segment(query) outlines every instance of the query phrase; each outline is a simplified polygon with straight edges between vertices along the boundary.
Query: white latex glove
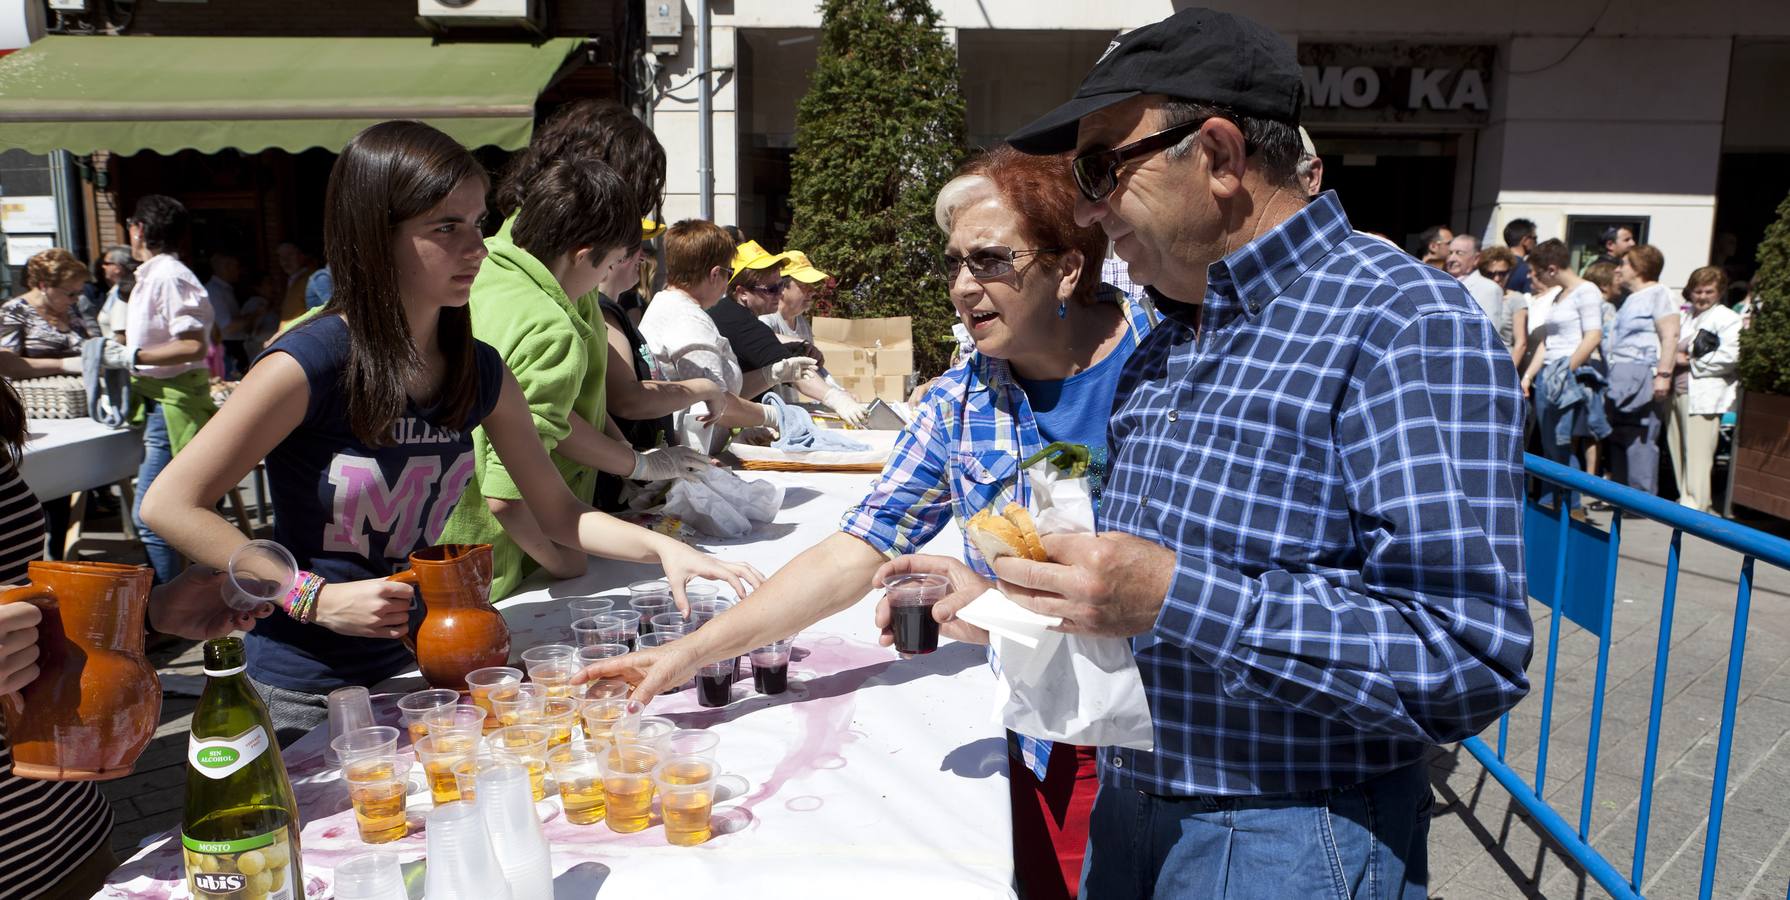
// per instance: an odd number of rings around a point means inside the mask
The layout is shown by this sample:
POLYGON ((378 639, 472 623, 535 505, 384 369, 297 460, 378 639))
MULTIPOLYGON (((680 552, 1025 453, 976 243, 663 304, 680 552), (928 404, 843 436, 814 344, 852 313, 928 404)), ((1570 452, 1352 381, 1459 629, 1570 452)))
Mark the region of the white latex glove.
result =
POLYGON ((811 377, 817 377, 819 373, 818 365, 813 358, 802 356, 793 356, 769 365, 762 370, 774 384, 787 384, 811 377))
POLYGON ((61 358, 59 361, 61 373, 78 375, 83 374, 84 370, 83 361, 82 357, 78 356, 61 358))
POLYGON ((109 339, 104 345, 103 354, 103 367, 110 369, 119 369, 127 371, 134 369, 138 352, 137 348, 128 346, 109 339))
POLYGON ((665 447, 638 453, 630 479, 640 481, 657 481, 677 479, 698 474, 713 465, 707 456, 690 448, 682 447, 665 447))
POLYGON ((781 429, 781 415, 777 407, 770 404, 758 404, 763 412, 763 427, 774 429, 781 429))
POLYGON ((824 403, 849 425, 860 428, 866 424, 868 416, 868 408, 860 403, 846 391, 840 388, 834 388, 827 393, 824 403))

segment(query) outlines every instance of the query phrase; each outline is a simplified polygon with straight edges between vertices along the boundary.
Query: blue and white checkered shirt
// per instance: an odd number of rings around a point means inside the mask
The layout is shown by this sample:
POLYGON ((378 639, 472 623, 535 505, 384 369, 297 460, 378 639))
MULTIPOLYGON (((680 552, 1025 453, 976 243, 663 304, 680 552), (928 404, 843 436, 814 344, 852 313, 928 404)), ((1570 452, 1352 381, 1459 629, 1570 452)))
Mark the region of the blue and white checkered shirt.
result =
POLYGON ((1100 529, 1132 533, 1176 551, 1175 574, 1155 627, 1132 641, 1156 724, 1156 751, 1102 750, 1102 784, 1170 796, 1277 794, 1353 784, 1421 758, 1427 746, 1475 734, 1524 697, 1533 628, 1526 607, 1521 526, 1523 401, 1516 372, 1492 324, 1460 283, 1382 241, 1353 232, 1334 194, 1326 192, 1290 219, 1209 267, 1204 309, 1158 297, 1162 322, 1128 362, 1109 436, 1112 464, 1100 511, 1100 529))

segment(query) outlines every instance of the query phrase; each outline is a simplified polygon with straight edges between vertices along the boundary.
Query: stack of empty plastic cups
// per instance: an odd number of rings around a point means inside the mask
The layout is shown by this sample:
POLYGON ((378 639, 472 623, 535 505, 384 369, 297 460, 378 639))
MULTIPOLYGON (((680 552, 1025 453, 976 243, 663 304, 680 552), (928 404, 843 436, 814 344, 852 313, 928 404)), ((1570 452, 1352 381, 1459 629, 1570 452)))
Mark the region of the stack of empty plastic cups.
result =
POLYGON ((467 802, 450 802, 437 807, 426 817, 427 871, 424 896, 429 900, 508 900, 552 895, 550 888, 546 894, 512 893, 505 871, 500 867, 480 806, 467 802))
POLYGON ((398 857, 389 853, 375 852, 352 856, 333 869, 335 896, 338 900, 408 900, 408 895, 398 857))
POLYGON ((534 805, 530 772, 516 765, 500 765, 479 773, 477 777, 478 807, 482 813, 499 865, 515 896, 521 898, 551 898, 554 894, 549 851, 534 805))

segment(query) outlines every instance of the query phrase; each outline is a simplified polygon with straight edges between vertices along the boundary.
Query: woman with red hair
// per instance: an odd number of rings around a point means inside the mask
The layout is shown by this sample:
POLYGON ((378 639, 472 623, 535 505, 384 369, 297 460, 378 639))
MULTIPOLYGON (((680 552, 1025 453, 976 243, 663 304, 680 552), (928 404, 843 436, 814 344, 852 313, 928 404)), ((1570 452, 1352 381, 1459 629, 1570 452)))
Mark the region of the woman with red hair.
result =
MULTIPOLYGON (((961 524, 982 509, 1030 500, 1018 463, 1054 441, 1087 445, 1096 491, 1106 470, 1106 431, 1121 370, 1151 325, 1145 311, 1119 292, 1098 290, 1107 238, 1099 228, 1078 226, 1074 218, 1075 190, 1066 156, 1028 156, 1003 145, 966 163, 936 197, 934 217, 947 238, 940 261, 950 286, 950 301, 976 347, 928 389, 875 486, 845 516, 838 531, 802 553, 744 601, 678 642, 597 664, 586 671, 592 677, 623 677, 638 685, 634 696, 643 699, 687 682, 704 663, 732 658, 790 635, 861 600, 883 564, 920 550, 954 517, 961 524)), ((1025 897, 1066 897, 1075 894, 1097 780, 1091 750, 1015 736, 1010 742, 1017 867, 1025 897)), ((956 619, 940 624, 947 637, 985 643, 988 634, 956 619)), ((994 578, 987 562, 966 539, 963 556, 983 577, 994 578)))

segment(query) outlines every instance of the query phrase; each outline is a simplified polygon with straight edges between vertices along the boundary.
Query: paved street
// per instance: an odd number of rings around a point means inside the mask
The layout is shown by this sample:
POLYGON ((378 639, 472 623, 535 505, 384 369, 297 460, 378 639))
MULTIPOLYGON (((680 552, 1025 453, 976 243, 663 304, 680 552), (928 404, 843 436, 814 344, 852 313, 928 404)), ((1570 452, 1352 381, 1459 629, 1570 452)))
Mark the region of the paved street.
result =
MULTIPOLYGON (((1739 562, 1738 555, 1686 538, 1675 614, 1644 893, 1659 898, 1694 897, 1700 873, 1739 562)), ((1757 572, 1715 897, 1782 898, 1790 881, 1790 573, 1759 566, 1757 572)), ((1603 897, 1607 894, 1562 856, 1471 756, 1451 746, 1437 751, 1431 763, 1437 804, 1431 835, 1432 896, 1449 899, 1603 897)), ((1653 522, 1625 524, 1591 831, 1594 843, 1622 873, 1630 871, 1669 531, 1653 522)), ((161 729, 132 777, 104 785, 118 812, 113 845, 124 856, 145 838, 179 824, 187 726, 200 680, 197 646, 177 642, 155 654, 167 691, 161 729)), ((1562 624, 1546 795, 1569 823, 1577 824, 1581 803, 1596 642, 1570 620, 1562 624)), ((1511 716, 1508 753, 1520 772, 1533 776, 1550 609, 1533 603, 1538 644, 1530 672, 1535 691, 1511 716)), ((85 548, 94 555, 137 552, 101 531, 85 548)))
MULTIPOLYGON (((1688 537, 1684 541, 1660 738, 1643 894, 1663 898, 1694 897, 1699 884, 1740 556, 1688 537)), ((1758 565, 1752 605, 1714 896, 1724 898, 1782 898, 1790 881, 1790 573, 1758 565)), ((1657 523, 1625 521, 1590 832, 1592 842, 1621 873, 1631 869, 1669 532, 1657 523)), ((1438 806, 1431 834, 1432 896, 1445 898, 1602 897, 1608 894, 1556 851, 1498 783, 1466 751, 1451 747, 1436 752, 1431 765, 1438 806)), ((1561 629, 1545 797, 1575 827, 1580 817, 1596 659, 1596 639, 1567 619, 1561 629)), ((1529 671, 1535 691, 1511 715, 1507 750, 1516 770, 1533 780, 1550 609, 1532 602, 1538 645, 1529 671)), ((1496 747, 1496 727, 1484 739, 1496 747)))

